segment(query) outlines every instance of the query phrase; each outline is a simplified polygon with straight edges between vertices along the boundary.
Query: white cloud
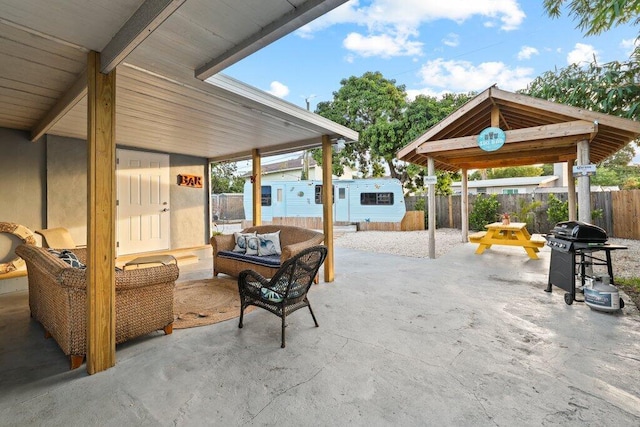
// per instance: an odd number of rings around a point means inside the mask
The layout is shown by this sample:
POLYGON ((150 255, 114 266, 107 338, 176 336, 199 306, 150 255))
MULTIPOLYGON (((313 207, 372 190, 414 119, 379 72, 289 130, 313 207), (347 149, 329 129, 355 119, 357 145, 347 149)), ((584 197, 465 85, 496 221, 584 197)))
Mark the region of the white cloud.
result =
POLYGON ((640 43, 639 39, 635 38, 637 39, 623 39, 619 46, 624 49, 625 49, 627 55, 630 56, 632 55, 635 49, 640 43))
POLYGON ((523 46, 517 55, 518 60, 530 59, 533 55, 538 55, 539 53, 538 49, 528 46, 523 46))
POLYGON ((285 85, 277 81, 273 81, 270 85, 270 90, 266 91, 269 93, 277 97, 282 98, 286 97, 289 93, 289 88, 285 85))
POLYGON ((534 69, 522 67, 511 68, 502 62, 485 62, 475 66, 472 62, 452 60, 448 62, 441 58, 429 61, 423 65, 419 73, 423 84, 431 90, 437 92, 434 88, 459 93, 464 93, 472 91, 481 91, 494 84, 503 89, 512 91, 525 88, 534 78, 534 69))
POLYGON ((460 44, 459 35, 454 33, 450 33, 441 41, 447 46, 452 47, 456 47, 460 44))
POLYGON ((387 34, 364 36, 358 33, 350 33, 343 42, 346 49, 364 57, 377 56, 387 58, 397 56, 409 56, 421 54, 422 42, 408 41, 406 37, 400 36, 393 37, 387 34))
MULTIPOLYGON (((479 17, 485 20, 485 26, 499 26, 504 32, 518 29, 526 16, 516 0, 458 0, 436 1, 414 0, 372 0, 366 3, 356 0, 352 0, 304 26, 295 33, 302 37, 312 37, 315 32, 337 24, 354 24, 367 28, 366 35, 359 35, 359 39, 354 40, 351 32, 352 40, 345 40, 344 44, 347 49, 354 44, 359 49, 366 41, 384 40, 391 51, 378 50, 380 55, 395 56, 399 54, 409 55, 423 46, 415 40, 419 35, 418 30, 422 24, 439 20, 451 20, 459 24, 474 17, 479 17), (396 46, 400 42, 411 43, 408 48, 403 49, 396 46)), ((375 49, 368 48, 360 50, 371 54, 375 49)))
POLYGON ((573 50, 570 51, 567 55, 567 62, 569 65, 574 64, 590 63, 598 59, 599 52, 591 45, 580 43, 576 43, 573 50))

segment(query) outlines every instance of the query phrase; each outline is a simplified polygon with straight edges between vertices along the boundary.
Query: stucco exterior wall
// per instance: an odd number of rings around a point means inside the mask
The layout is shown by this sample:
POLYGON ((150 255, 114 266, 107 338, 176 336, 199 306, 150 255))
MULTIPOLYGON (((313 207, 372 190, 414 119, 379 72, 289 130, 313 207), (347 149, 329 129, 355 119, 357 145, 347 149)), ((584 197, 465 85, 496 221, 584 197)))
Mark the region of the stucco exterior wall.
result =
MULTIPOLYGON (((0 221, 19 223, 32 230, 62 226, 68 228, 77 244, 86 244, 87 204, 87 148, 85 140, 48 135, 36 144, 30 141, 28 132, 0 128, 0 221)), ((171 249, 206 245, 209 240, 209 214, 207 160, 203 158, 170 154, 171 249), (178 186, 177 174, 201 175, 205 186, 200 189, 178 186)), ((3 233, 0 237, 0 262, 5 262, 4 258, 13 259, 13 247, 20 243, 18 239, 3 233)))
POLYGON ((47 135, 47 220, 46 224, 47 228, 64 227, 68 229, 77 245, 86 245, 87 241, 86 235, 87 219, 87 144, 85 140, 47 135))
MULTIPOLYGON (((45 198, 45 158, 46 148, 43 140, 36 143, 29 141, 29 132, 0 128, 0 222, 9 222, 21 224, 31 230, 41 229, 44 223, 46 205, 45 198)), ((0 236, 0 262, 9 262, 15 257, 13 250, 21 242, 19 238, 3 232, 0 236)))
POLYGON ((199 246, 209 243, 209 203, 208 199, 209 189, 207 170, 208 163, 206 159, 189 156, 172 154, 170 160, 171 219, 171 247, 176 248, 183 248, 199 246), (180 174, 203 176, 203 188, 195 188, 178 185, 178 178, 180 174))

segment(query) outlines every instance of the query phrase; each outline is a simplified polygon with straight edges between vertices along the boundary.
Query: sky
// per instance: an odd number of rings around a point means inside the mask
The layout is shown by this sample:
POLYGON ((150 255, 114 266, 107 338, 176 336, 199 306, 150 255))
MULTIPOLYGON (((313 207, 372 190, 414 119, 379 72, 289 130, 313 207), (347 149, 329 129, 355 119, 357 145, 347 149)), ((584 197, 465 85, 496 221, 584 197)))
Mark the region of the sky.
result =
POLYGON ((419 94, 438 96, 447 92, 459 93, 480 92, 495 84, 502 89, 513 91, 526 88, 527 84, 546 71, 563 68, 573 63, 587 63, 595 59, 600 63, 629 59, 639 30, 631 26, 619 26, 599 36, 585 37, 582 30, 576 28, 577 22, 565 13, 559 19, 546 16, 541 0, 351 0, 334 10, 228 68, 223 73, 306 109, 307 100, 310 110, 314 110, 318 102, 332 101, 334 91, 340 90, 340 81, 351 76, 360 76, 369 71, 379 71, 385 77, 405 86, 410 100, 419 94))

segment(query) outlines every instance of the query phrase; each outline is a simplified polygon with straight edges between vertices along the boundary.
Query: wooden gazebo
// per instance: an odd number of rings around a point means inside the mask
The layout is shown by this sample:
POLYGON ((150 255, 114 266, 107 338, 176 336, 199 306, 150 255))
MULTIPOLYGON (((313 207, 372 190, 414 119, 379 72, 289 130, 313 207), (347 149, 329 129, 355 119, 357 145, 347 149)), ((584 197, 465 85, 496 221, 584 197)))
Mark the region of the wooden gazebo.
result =
MULTIPOLYGON (((581 166, 600 162, 640 136, 640 123, 631 120, 505 91, 493 86, 481 93, 398 152, 397 159, 428 167, 430 175, 435 175, 435 169, 447 171, 462 171, 462 203, 463 241, 468 239, 467 170, 476 169, 564 162, 568 170, 568 176, 572 176, 574 162, 581 166), (478 135, 489 127, 500 128, 504 133, 504 145, 496 151, 486 151, 478 145, 478 135)), ((589 201, 589 175, 578 177, 579 212, 581 221, 589 221, 591 213, 589 201)), ((576 219, 575 181, 569 180, 569 191, 570 219, 576 219)), ((435 230, 435 218, 429 215, 429 229, 432 234, 435 230)), ((430 253, 435 254, 434 240, 432 235, 430 253)), ((430 197, 429 202, 435 204, 434 198, 430 197)), ((430 206, 430 212, 435 211, 435 206, 430 206)))

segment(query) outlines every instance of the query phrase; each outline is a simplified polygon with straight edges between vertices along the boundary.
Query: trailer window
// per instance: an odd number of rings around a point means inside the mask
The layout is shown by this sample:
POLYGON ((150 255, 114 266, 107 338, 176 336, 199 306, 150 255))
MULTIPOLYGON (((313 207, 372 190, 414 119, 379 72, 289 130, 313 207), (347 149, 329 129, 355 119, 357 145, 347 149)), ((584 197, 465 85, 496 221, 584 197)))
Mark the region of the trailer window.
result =
POLYGON ((277 202, 280 203, 282 202, 283 198, 283 190, 282 188, 278 188, 277 191, 277 202))
POLYGON ((346 189, 344 188, 339 188, 339 199, 345 199, 346 197, 346 189))
POLYGON ((394 194, 390 192, 382 192, 378 193, 361 193, 360 201, 362 205, 393 205, 394 201, 394 194))
POLYGON ((261 200, 262 206, 271 206, 272 202, 271 190, 271 186, 262 186, 261 189, 261 200))
MULTIPOLYGON (((321 185, 315 185, 315 203, 318 204, 322 204, 322 196, 323 186, 321 185)), ((333 204, 335 190, 335 186, 332 186, 332 202, 333 204)))

